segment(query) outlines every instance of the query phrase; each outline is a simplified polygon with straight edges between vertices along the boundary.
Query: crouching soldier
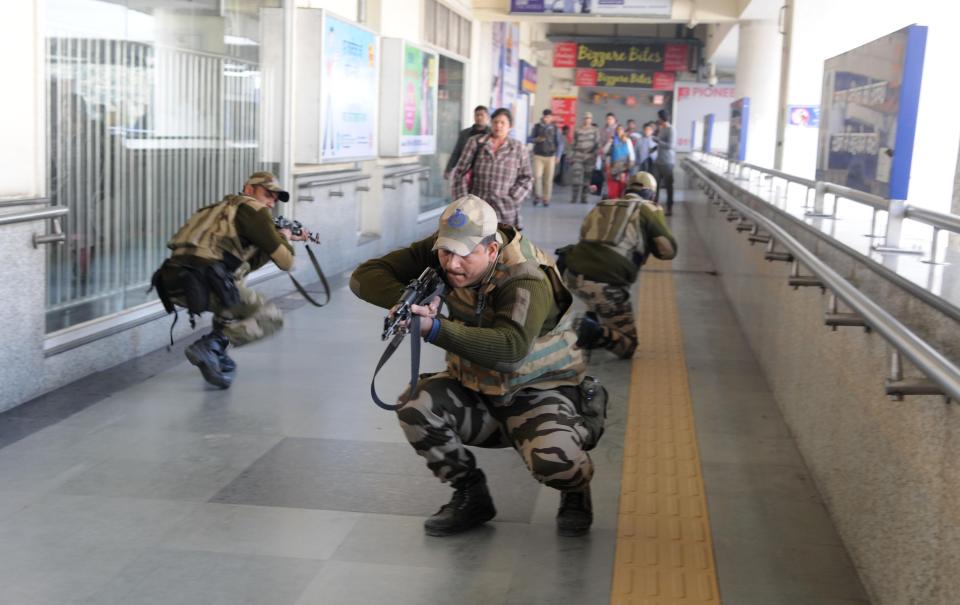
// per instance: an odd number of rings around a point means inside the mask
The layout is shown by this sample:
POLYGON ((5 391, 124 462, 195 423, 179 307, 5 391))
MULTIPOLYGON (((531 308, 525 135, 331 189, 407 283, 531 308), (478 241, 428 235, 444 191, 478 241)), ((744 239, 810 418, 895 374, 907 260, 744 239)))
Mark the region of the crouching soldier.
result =
POLYGON ((200 209, 183 225, 167 244, 172 251, 171 255, 154 274, 152 281, 168 313, 175 313, 177 306, 186 308, 191 317, 209 310, 214 314, 212 331, 189 346, 185 352, 187 359, 199 369, 207 382, 223 389, 230 387, 235 376, 236 365, 226 352, 229 344, 237 346, 263 338, 279 329, 283 321, 280 311, 260 294, 246 287, 243 282, 248 273, 271 261, 284 271, 293 267, 293 250, 289 240, 305 240, 310 234, 306 230, 294 237, 290 231, 276 229, 270 211, 278 201, 287 202, 290 194, 281 187, 271 172, 256 172, 249 177, 240 195, 228 195, 220 202, 200 209))
POLYGON ((498 223, 494 209, 481 199, 470 194, 451 203, 441 215, 438 231, 425 239, 359 266, 349 283, 356 296, 387 309, 397 301, 406 284, 430 266, 439 272, 449 288, 444 296, 449 315, 439 316, 440 299, 410 309, 422 318, 420 337, 448 351, 446 371, 421 377, 414 397, 404 396, 397 414, 406 438, 436 476, 454 488, 452 499, 424 523, 426 534, 437 536, 452 535, 491 520, 497 514, 486 481, 467 446, 515 448, 536 480, 561 491, 557 525, 561 535, 579 535, 587 532, 593 520, 589 485, 595 469, 587 452, 600 437, 606 394, 596 381, 586 376, 582 352, 574 346, 576 336, 564 321, 572 300, 552 260, 513 227, 498 223))
POLYGON ((662 209, 653 202, 656 196, 656 180, 648 172, 639 172, 630 180, 623 199, 602 200, 587 215, 582 224, 579 242, 563 251, 561 264, 565 266, 563 273, 565 283, 588 307, 587 316, 581 319, 577 328, 579 346, 586 348, 605 348, 622 358, 631 358, 638 344, 630 296, 630 289, 649 254, 664 260, 675 258, 678 244, 664 222, 662 209))

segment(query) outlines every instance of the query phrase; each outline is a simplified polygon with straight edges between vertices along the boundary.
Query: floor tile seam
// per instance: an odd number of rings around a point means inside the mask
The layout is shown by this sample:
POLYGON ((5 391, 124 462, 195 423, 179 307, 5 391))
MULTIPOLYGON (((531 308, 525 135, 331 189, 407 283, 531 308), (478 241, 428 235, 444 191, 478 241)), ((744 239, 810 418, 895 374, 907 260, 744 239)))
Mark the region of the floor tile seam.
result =
MULTIPOLYGON (((696 429, 692 422, 692 402, 685 387, 686 375, 671 274, 665 272, 642 277, 637 321, 642 347, 633 361, 625 441, 633 441, 643 436, 645 420, 641 415, 646 407, 639 404, 641 400, 651 397, 651 389, 659 397, 665 397, 674 404, 658 411, 672 416, 682 401, 689 410, 690 423, 684 420, 678 423, 683 430, 696 429), (643 347, 652 347, 659 355, 646 355, 643 347), (673 387, 647 389, 645 383, 673 387)), ((635 454, 630 463, 625 459, 622 485, 633 486, 630 493, 623 493, 620 500, 621 512, 617 514, 620 523, 629 518, 631 523, 662 519, 666 508, 671 521, 688 524, 709 523, 702 474, 694 473, 694 480, 699 483, 696 496, 650 495, 636 489, 637 483, 650 476, 644 472, 644 463, 664 461, 662 447, 654 447, 652 457, 641 446, 630 446, 635 454), (656 514, 645 514, 644 503, 656 503, 656 514), (689 510, 691 498, 696 502, 694 511, 689 510), (660 506, 664 501, 675 506, 660 506), (684 502, 688 510, 683 514, 684 502)), ((619 546, 614 565, 614 589, 611 595, 612 604, 620 601, 624 584, 630 584, 629 569, 620 567, 623 561, 619 546)), ((710 593, 715 597, 718 593, 716 582, 715 558, 708 528, 704 540, 696 542, 696 548, 705 548, 711 571, 710 593)), ((681 444, 680 449, 691 449, 693 462, 699 460, 696 441, 689 445, 681 444)), ((666 456, 668 463, 683 465, 686 460, 666 456)), ((655 418, 654 432, 663 431, 659 418, 655 418)), ((656 543, 673 544, 677 543, 658 537, 656 543)), ((716 598, 687 602, 716 603, 716 598)), ((678 482, 687 482, 690 476, 676 477, 678 482)), ((675 431, 679 428, 671 422, 671 429, 675 431)), ((618 528, 618 543, 622 534, 618 528)), ((658 464, 653 470, 661 471, 658 464)))

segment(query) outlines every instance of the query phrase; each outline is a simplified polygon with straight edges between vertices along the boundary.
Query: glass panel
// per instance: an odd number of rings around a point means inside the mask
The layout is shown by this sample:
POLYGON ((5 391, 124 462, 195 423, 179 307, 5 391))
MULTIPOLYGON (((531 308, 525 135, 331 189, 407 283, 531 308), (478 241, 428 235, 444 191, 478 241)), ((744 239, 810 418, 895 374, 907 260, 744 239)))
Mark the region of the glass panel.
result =
POLYGON ((193 211, 239 189, 250 172, 261 169, 280 171, 278 154, 262 142, 282 140, 282 108, 271 100, 282 85, 282 65, 264 65, 266 35, 277 45, 283 36, 264 34, 282 27, 281 0, 197 0, 191 3, 160 0, 48 0, 46 5, 48 189, 53 202, 71 208, 65 224, 66 244, 48 251, 47 331, 53 331, 135 306, 156 297, 146 293, 151 275, 167 254, 165 242, 193 211))
POLYGON ((424 31, 428 42, 436 44, 435 25, 436 27, 436 12, 437 4, 435 0, 426 0, 425 4, 424 31))
POLYGON ((449 21, 447 30, 448 34, 447 44, 445 48, 450 51, 456 53, 458 52, 459 42, 460 19, 459 15, 451 11, 449 17, 449 21))
POLYGON ((420 205, 420 213, 443 206, 450 201, 450 181, 443 178, 445 168, 463 125, 461 121, 463 107, 462 100, 464 89, 464 64, 440 54, 439 69, 437 131, 437 153, 427 156, 420 156, 421 165, 430 167, 429 180, 421 186, 420 205))
POLYGON ((436 24, 436 37, 435 44, 442 48, 447 48, 447 38, 449 17, 450 11, 443 5, 437 5, 436 24))
POLYGON ((461 22, 460 48, 459 53, 463 56, 469 58, 471 53, 471 37, 472 33, 470 20, 462 19, 461 22))

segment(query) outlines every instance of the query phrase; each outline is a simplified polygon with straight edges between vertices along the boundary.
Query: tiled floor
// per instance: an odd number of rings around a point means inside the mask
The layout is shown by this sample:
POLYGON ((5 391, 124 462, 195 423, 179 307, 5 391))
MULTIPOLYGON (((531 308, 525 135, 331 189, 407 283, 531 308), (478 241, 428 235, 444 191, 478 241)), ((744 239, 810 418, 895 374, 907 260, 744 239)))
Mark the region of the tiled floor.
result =
MULTIPOLYGON (((449 497, 407 445, 393 415, 376 408, 369 399, 369 379, 383 346, 378 337, 382 313, 339 288, 330 307, 288 310, 286 328, 272 339, 235 351, 241 371, 229 392, 207 388, 194 368, 182 360, 182 344, 89 378, 0 417, 0 602, 4 605, 76 604, 251 604, 264 605, 605 603, 609 601, 629 364, 595 353, 590 366, 613 394, 606 436, 593 455, 598 470, 593 489, 597 519, 591 535, 581 539, 559 538, 554 531, 557 492, 537 485, 511 450, 478 451, 500 513, 496 521, 465 536, 426 538, 420 524, 449 497)), ((866 604, 860 585, 729 308, 680 206, 672 222, 681 244, 676 284, 724 602, 733 605, 866 604)), ((574 239, 588 206, 567 204, 563 188, 549 209, 526 207, 526 234, 548 251, 574 239)), ((406 356, 403 350, 377 380, 380 393, 399 391, 404 381, 406 356)), ((426 346, 422 371, 442 367, 442 352, 426 346)))

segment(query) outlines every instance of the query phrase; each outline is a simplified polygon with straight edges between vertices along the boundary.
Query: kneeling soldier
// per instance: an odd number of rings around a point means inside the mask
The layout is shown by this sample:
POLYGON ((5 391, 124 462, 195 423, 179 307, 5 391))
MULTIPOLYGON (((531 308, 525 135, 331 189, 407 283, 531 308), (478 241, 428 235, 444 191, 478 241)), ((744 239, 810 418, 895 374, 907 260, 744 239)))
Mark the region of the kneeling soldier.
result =
POLYGON ((557 524, 562 535, 581 535, 593 523, 589 486, 594 466, 586 451, 594 446, 603 427, 597 428, 597 403, 607 395, 592 378, 584 377, 583 353, 574 346, 576 336, 563 321, 572 302, 552 260, 510 225, 498 224, 494 208, 472 194, 451 203, 441 215, 438 232, 409 246, 363 264, 352 274, 351 289, 359 298, 388 309, 396 302, 405 285, 431 266, 441 273, 449 288, 444 298, 449 310, 448 317, 438 317, 439 298, 424 306, 413 305, 412 311, 422 317, 421 336, 447 351, 447 370, 420 378, 414 398, 405 395, 397 415, 407 439, 437 477, 455 488, 452 499, 424 523, 426 534, 438 536, 455 534, 492 519, 496 513, 484 476, 467 446, 516 448, 535 479, 562 492, 557 524))
POLYGON ((271 261, 284 271, 293 267, 293 249, 288 240, 306 240, 310 234, 305 230, 295 237, 289 230, 276 230, 270 211, 278 201, 289 201, 289 194, 281 188, 275 176, 269 172, 256 172, 249 177, 240 195, 228 195, 220 202, 200 209, 183 225, 167 244, 172 253, 154 275, 152 281, 168 313, 174 313, 177 306, 186 308, 191 316, 207 311, 214 312, 213 331, 187 347, 185 354, 189 361, 199 368, 206 382, 221 388, 229 388, 235 375, 236 363, 225 353, 229 343, 237 346, 263 338, 279 329, 283 320, 280 311, 252 289, 246 288, 242 281, 248 273, 271 261))
POLYGON ((589 212, 582 223, 579 243, 571 247, 562 256, 564 282, 588 307, 588 315, 579 322, 577 345, 586 348, 606 348, 622 358, 630 358, 638 345, 629 289, 649 254, 668 261, 676 256, 677 243, 664 221, 662 209, 653 202, 656 195, 656 180, 648 172, 639 172, 631 179, 623 199, 602 200, 589 212))

